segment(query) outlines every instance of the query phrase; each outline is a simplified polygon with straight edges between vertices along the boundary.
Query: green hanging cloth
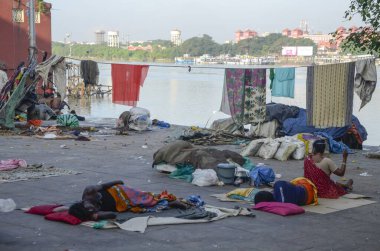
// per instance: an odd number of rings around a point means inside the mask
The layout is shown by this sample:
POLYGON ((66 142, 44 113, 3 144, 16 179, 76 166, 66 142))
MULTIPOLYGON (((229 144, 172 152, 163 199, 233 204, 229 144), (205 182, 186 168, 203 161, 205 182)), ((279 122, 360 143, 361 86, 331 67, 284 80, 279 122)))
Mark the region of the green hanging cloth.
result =
POLYGON ((272 68, 271 67, 269 76, 270 82, 270 90, 272 90, 273 84, 273 83, 275 76, 274 69, 272 68))

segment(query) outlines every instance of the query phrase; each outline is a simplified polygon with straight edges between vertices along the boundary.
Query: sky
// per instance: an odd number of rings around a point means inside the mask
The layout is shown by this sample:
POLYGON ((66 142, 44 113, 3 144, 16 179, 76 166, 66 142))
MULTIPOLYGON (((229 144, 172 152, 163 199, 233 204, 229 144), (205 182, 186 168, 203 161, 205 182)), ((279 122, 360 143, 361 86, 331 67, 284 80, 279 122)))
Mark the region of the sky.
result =
POLYGON ((349 22, 342 18, 349 5, 350 0, 46 0, 53 4, 52 15, 52 35, 54 41, 63 41, 66 34, 71 34, 71 41, 82 41, 93 42, 95 38, 94 31, 99 30, 115 30, 119 31, 122 42, 127 40, 132 41, 160 39, 170 40, 170 30, 177 29, 182 30, 182 39, 186 39, 204 34, 208 34, 220 43, 234 39, 234 32, 239 29, 253 29, 260 33, 267 32, 280 32, 285 28, 293 29, 300 26, 300 20, 306 20, 312 32, 330 33, 340 26, 349 27, 353 25, 359 26, 362 24, 359 17, 355 18, 349 22))

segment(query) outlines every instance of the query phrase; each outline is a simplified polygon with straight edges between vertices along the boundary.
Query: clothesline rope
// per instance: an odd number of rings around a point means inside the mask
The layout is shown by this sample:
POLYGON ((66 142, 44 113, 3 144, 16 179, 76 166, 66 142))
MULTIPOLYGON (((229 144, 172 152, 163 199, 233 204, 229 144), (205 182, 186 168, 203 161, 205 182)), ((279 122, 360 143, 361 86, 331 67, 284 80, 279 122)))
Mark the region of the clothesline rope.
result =
MULTIPOLYGON (((231 68, 232 67, 222 67, 204 66, 182 65, 173 65, 153 64, 149 64, 139 63, 139 65, 145 65, 153 67, 174 68, 188 68, 189 66, 193 69, 218 69, 223 70, 231 68)), ((259 68, 266 69, 287 68, 304 68, 315 65, 313 64, 309 64, 305 65, 292 65, 270 66, 268 67, 264 64, 262 68, 260 64, 259 66, 261 67, 256 67, 259 65, 243 65, 247 67, 235 67, 238 68, 259 68)), ((123 64, 130 65, 128 64, 134 65, 134 64, 122 62, 110 62, 93 60, 95 61, 100 64, 123 64)), ((93 59, 80 59, 72 57, 67 57, 65 56, 66 59, 76 60, 77 61, 87 60, 91 60, 93 59)), ((324 65, 332 65, 336 64, 353 62, 360 61, 360 60, 352 60, 354 61, 344 62, 335 63, 323 64, 324 65)), ((367 58, 363 59, 360 59, 362 60, 369 59, 367 58)))
MULTIPOLYGON (((173 65, 153 64, 149 64, 139 63, 139 65, 146 65, 154 67, 181 68, 188 68, 189 66, 193 69, 217 69, 222 70, 229 69, 232 67, 223 67, 205 66, 183 65, 173 65)), ((306 65, 283 65, 271 66, 267 67, 266 65, 242 65, 245 66, 257 66, 255 67, 235 67, 238 68, 257 68, 268 69, 289 68, 304 68, 315 65, 317 64, 308 64, 306 65), (259 66, 261 67, 256 67, 259 66)), ((331 65, 348 63, 375 58, 373 57, 369 57, 367 58, 363 58, 361 59, 344 62, 333 63, 323 64, 324 65, 331 65)), ((110 64, 108 65, 117 64, 126 64, 135 65, 133 64, 122 62, 109 62, 94 60, 92 61, 96 61, 99 64, 110 64)), ((69 57, 65 56, 64 58, 78 61, 87 60, 91 60, 93 59, 78 59, 80 58, 69 57)))

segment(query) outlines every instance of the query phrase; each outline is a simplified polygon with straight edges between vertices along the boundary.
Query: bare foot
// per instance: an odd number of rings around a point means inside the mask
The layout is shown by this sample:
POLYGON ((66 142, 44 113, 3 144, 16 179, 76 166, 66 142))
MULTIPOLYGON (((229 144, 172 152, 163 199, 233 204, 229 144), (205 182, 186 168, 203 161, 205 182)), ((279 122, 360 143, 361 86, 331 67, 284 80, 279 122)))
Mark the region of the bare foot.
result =
POLYGON ((345 185, 348 190, 348 191, 352 191, 353 189, 353 180, 351 179, 349 179, 345 185))
POLYGON ((342 187, 349 192, 351 192, 353 189, 353 180, 351 179, 349 179, 345 184, 337 182, 335 183, 338 185, 342 187))

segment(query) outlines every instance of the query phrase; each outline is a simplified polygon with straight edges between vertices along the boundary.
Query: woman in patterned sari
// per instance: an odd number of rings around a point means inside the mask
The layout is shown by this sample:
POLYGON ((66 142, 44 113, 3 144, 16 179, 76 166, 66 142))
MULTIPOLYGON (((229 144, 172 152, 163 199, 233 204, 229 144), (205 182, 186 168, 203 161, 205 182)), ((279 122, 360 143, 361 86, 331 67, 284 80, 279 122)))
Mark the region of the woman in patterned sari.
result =
POLYGON ((325 140, 316 140, 313 145, 313 154, 305 158, 304 163, 304 177, 308 179, 316 185, 318 192, 318 197, 323 198, 337 198, 345 194, 352 189, 353 181, 351 178, 348 182, 344 184, 332 181, 330 177, 332 173, 341 177, 345 176, 347 159, 348 156, 347 151, 343 151, 343 159, 341 167, 337 167, 331 159, 324 156, 326 145, 325 140))

